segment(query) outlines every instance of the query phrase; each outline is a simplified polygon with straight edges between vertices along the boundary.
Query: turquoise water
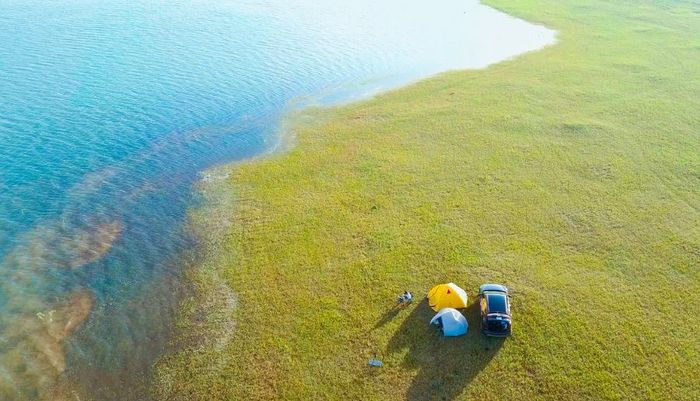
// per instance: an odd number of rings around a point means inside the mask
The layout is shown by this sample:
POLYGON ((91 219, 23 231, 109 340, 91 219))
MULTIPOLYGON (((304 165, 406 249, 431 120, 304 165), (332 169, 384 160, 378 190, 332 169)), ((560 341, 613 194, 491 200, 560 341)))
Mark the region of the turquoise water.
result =
POLYGON ((326 104, 359 98, 448 69, 478 68, 554 42, 553 31, 509 17, 474 1, 445 0, 439 3, 406 0, 340 2, 257 0, 238 1, 0 0, 0 400, 62 399, 57 394, 96 400, 146 400, 149 368, 165 347, 188 253, 195 246, 184 226, 184 214, 195 201, 191 188, 203 170, 214 165, 247 158, 275 148, 278 124, 283 113, 295 104, 313 102, 326 104))

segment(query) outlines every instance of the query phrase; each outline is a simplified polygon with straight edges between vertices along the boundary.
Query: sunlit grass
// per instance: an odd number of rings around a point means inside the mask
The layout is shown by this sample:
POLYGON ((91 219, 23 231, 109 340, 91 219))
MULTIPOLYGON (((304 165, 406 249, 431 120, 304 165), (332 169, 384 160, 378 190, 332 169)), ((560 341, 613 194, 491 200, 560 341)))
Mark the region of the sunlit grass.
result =
MULTIPOLYGON (((197 279, 202 291, 223 280, 238 297, 232 338, 222 346, 202 341, 160 361, 156 393, 168 400, 328 399, 631 400, 641 399, 700 400, 698 315, 700 296, 700 5, 690 1, 487 1, 508 12, 559 30, 559 44, 483 70, 447 73, 369 101, 331 110, 307 110, 298 119, 293 150, 236 167, 227 181, 209 189, 236 201, 212 206, 220 214, 195 213, 194 221, 204 227, 225 215, 234 218, 231 226, 209 232, 210 255, 197 279), (446 280, 466 288, 472 299, 483 282, 505 283, 513 291, 514 335, 502 343, 478 335, 477 311, 468 311, 471 330, 467 338, 443 339, 427 327, 430 309, 422 303, 390 313, 396 295, 407 289, 419 294, 446 280), (366 361, 376 353, 385 367, 370 370, 366 361)), ((211 335, 195 299, 186 305, 181 330, 201 339, 211 335)), ((223 319, 216 302, 207 304, 216 326, 223 319)))

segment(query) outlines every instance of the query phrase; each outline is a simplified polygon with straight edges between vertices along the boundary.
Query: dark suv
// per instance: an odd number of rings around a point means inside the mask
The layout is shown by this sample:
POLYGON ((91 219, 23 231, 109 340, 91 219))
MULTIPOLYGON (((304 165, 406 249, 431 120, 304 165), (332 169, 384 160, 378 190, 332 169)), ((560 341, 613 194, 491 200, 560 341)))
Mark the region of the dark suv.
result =
POLYGON ((488 336, 507 336, 511 334, 512 328, 512 318, 510 308, 510 299, 508 290, 505 286, 497 284, 483 284, 479 290, 479 301, 482 321, 481 326, 482 332, 488 336))

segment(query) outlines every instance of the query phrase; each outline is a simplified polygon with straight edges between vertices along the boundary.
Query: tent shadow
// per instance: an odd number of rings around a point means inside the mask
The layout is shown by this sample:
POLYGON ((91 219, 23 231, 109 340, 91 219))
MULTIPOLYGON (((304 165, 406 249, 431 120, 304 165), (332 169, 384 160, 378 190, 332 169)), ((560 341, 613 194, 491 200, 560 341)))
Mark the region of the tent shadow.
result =
POLYGON ((480 317, 478 303, 473 303, 463 312, 470 325, 468 335, 460 337, 443 337, 438 329, 428 324, 434 313, 425 300, 414 307, 388 345, 388 354, 401 353, 407 349, 402 366, 412 370, 417 369, 417 373, 406 395, 406 400, 444 400, 449 401, 460 395, 469 384, 488 364, 498 352, 505 340, 501 338, 489 338, 481 334, 479 326, 480 317))

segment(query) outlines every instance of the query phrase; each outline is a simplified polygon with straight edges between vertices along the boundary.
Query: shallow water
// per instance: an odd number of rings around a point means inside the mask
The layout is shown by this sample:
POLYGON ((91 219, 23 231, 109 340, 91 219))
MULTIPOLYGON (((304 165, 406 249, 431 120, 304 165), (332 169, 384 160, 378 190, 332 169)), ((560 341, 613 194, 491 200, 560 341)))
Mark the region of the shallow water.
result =
POLYGON ((445 70, 461 68, 478 68, 554 42, 553 31, 513 18, 472 1, 445 0, 439 3, 403 0, 338 2, 302 0, 192 1, 76 0, 38 1, 0 0, 0 400, 91 398, 101 400, 144 399, 149 367, 165 345, 183 269, 182 255, 193 246, 183 226, 186 210, 194 201, 190 189, 203 169, 220 163, 247 158, 275 147, 277 126, 284 111, 301 98, 325 104, 355 99, 445 70))

